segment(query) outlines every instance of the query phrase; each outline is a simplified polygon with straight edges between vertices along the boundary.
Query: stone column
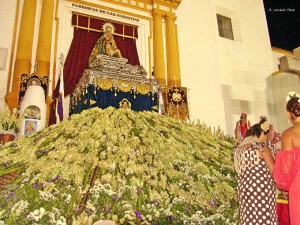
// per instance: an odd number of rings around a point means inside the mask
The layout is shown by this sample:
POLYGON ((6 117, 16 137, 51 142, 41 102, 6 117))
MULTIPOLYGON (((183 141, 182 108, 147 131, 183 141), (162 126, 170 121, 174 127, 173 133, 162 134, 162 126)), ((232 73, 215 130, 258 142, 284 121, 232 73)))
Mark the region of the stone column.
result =
POLYGON ((166 86, 165 72, 164 57, 163 32, 162 34, 162 20, 163 14, 162 12, 158 10, 154 10, 153 13, 153 45, 154 65, 154 70, 156 79, 161 83, 159 84, 163 87, 166 86))
POLYGON ((42 7, 40 22, 39 31, 37 50, 36 60, 37 64, 37 72, 40 77, 49 76, 50 70, 51 45, 52 33, 53 20, 54 4, 54 0, 43 0, 42 7))
POLYGON ((180 70, 179 53, 178 46, 178 41, 176 25, 175 24, 176 16, 172 14, 167 14, 165 18, 166 26, 166 44, 167 64, 167 85, 170 86, 175 86, 180 87, 181 85, 180 70))
POLYGON ((18 41, 17 46, 16 57, 14 65, 13 79, 11 90, 5 97, 6 101, 12 111, 13 108, 18 108, 19 103, 20 79, 22 74, 26 74, 29 76, 31 73, 31 65, 32 51, 34 32, 36 9, 37 4, 36 0, 26 0, 24 2, 22 14, 18 41))

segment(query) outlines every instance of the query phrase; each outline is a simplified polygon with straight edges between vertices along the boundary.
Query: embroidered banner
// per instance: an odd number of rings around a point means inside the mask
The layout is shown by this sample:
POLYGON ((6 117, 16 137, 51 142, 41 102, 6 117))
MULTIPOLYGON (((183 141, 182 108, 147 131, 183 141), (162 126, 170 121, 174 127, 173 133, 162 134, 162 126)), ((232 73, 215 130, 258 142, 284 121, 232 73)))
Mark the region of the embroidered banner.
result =
POLYGON ((187 88, 183 87, 163 87, 162 90, 164 104, 165 114, 168 116, 178 119, 184 120, 189 119, 189 114, 187 98, 187 88))

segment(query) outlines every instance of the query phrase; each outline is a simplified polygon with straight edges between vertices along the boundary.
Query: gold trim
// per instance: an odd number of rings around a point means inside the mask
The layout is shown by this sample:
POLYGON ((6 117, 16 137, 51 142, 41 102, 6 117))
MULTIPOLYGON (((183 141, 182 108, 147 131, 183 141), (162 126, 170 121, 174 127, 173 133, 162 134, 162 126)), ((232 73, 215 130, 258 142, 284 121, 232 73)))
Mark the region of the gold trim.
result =
POLYGON ((12 76, 13 58, 14 58, 15 46, 17 34, 17 30, 19 14, 20 2, 20 0, 17 1, 17 2, 15 18, 13 34, 13 38, 11 48, 10 59, 8 75, 7 86, 6 94, 9 94, 10 92, 10 85, 12 76))
POLYGON ((151 44, 151 37, 148 36, 148 45, 149 59, 149 73, 148 78, 151 78, 152 79, 153 66, 152 65, 152 59, 151 44))
POLYGON ((104 90, 108 90, 112 88, 113 84, 113 80, 109 79, 98 79, 97 81, 98 87, 99 87, 104 90))
POLYGON ((119 102, 119 108, 122 109, 131 109, 131 103, 128 99, 124 98, 119 102))
POLYGON ((288 204, 288 200, 284 199, 277 199, 276 202, 279 203, 288 204))
MULTIPOLYGON (((135 29, 133 29, 133 37, 135 37, 135 29)), ((125 26, 123 24, 123 36, 124 34, 124 28, 125 26)))
MULTIPOLYGON (((72 14, 74 14, 78 16, 83 16, 90 18, 97 19, 103 19, 107 20, 107 18, 99 17, 101 16, 96 16, 88 14, 82 13, 76 11, 72 11, 72 14)), ((139 27, 136 25, 131 24, 119 21, 114 20, 110 20, 110 22, 114 22, 119 24, 126 25, 137 28, 139 27)), ((78 26, 79 26, 78 23, 75 25, 78 26)), ((78 22, 78 17, 77 18, 77 22, 78 22)))
MULTIPOLYGON (((75 28, 77 28, 85 30, 99 32, 103 32, 103 30, 94 29, 92 28, 88 28, 80 26, 74 25, 75 28)), ((124 37, 134 39, 138 39, 136 38, 131 36, 125 35, 115 33, 112 35, 117 36, 124 37)))
POLYGON ((275 47, 272 47, 272 51, 283 54, 291 56, 294 56, 293 52, 279 48, 275 47))
POLYGON ((132 85, 131 81, 119 80, 117 82, 117 88, 123 92, 127 92, 131 91, 132 87, 132 85))
POLYGON ((284 72, 280 70, 278 71, 274 72, 273 71, 272 76, 274 76, 278 75, 284 72))
POLYGON ((139 93, 144 95, 149 93, 150 91, 150 85, 148 84, 136 84, 137 91, 139 92, 139 93))
MULTIPOLYGON (((101 29, 102 30, 91 28, 90 27, 90 19, 93 18, 97 19, 101 19, 105 20, 105 18, 91 16, 87 14, 78 13, 73 11, 72 14, 75 15, 76 15, 76 25, 72 25, 73 27, 85 30, 99 32, 105 32, 101 29), (88 26, 86 27, 80 26, 78 25, 79 21, 78 16, 83 16, 88 18, 88 26)), ((135 36, 134 38, 135 30, 139 27, 131 24, 128 24, 116 21, 112 21, 113 23, 117 23, 122 25, 123 27, 123 34, 119 34, 115 32, 114 33, 115 36, 125 37, 126 38, 137 39, 135 36), (124 34, 125 32, 125 25, 129 26, 133 28, 133 36, 129 36, 124 34)))
MULTIPOLYGON (((54 49, 54 59, 55 59, 53 63, 53 69, 52 67, 53 72, 52 79, 48 78, 50 79, 48 80, 52 80, 52 89, 50 95, 51 97, 52 93, 52 92, 55 88, 56 82, 56 69, 57 51, 58 42, 59 30, 60 21, 59 20, 58 14, 59 0, 56 0, 55 18, 54 18, 56 22, 55 34, 54 49)), ((48 97, 48 92, 47 95, 48 97)))
POLYGON ((76 26, 78 26, 78 20, 79 22, 78 18, 79 14, 76 14, 76 26))

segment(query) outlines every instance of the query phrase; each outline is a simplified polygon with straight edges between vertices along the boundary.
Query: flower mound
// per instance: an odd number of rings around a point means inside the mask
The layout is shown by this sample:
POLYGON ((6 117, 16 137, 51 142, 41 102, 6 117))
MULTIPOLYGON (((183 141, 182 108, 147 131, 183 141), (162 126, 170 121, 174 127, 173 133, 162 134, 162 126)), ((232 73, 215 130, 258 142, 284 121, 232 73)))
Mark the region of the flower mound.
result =
POLYGON ((111 220, 118 224, 173 224, 237 224, 238 208, 235 189, 236 185, 236 174, 233 167, 233 144, 219 129, 213 131, 203 123, 186 123, 151 112, 135 112, 128 110, 118 110, 111 108, 103 110, 94 108, 72 116, 71 119, 50 127, 33 135, 5 145, 0 148, 0 177, 16 171, 19 175, 10 184, 0 187, 0 224, 70 224, 75 225, 92 224, 99 220, 111 220))

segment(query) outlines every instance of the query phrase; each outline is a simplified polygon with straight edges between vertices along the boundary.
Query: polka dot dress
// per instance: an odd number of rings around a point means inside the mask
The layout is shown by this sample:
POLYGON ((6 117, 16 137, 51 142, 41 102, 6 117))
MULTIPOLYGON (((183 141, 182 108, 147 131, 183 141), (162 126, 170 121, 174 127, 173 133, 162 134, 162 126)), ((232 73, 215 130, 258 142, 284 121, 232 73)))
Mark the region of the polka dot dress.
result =
POLYGON ((238 149, 236 151, 240 157, 239 159, 243 158, 243 161, 247 162, 239 174, 238 179, 238 190, 237 188, 240 211, 240 225, 256 225, 260 224, 269 225, 277 225, 276 202, 276 190, 274 181, 270 174, 268 169, 263 159, 259 158, 257 152, 262 150, 264 143, 256 142, 238 149), (243 155, 241 158, 241 154, 243 155))

